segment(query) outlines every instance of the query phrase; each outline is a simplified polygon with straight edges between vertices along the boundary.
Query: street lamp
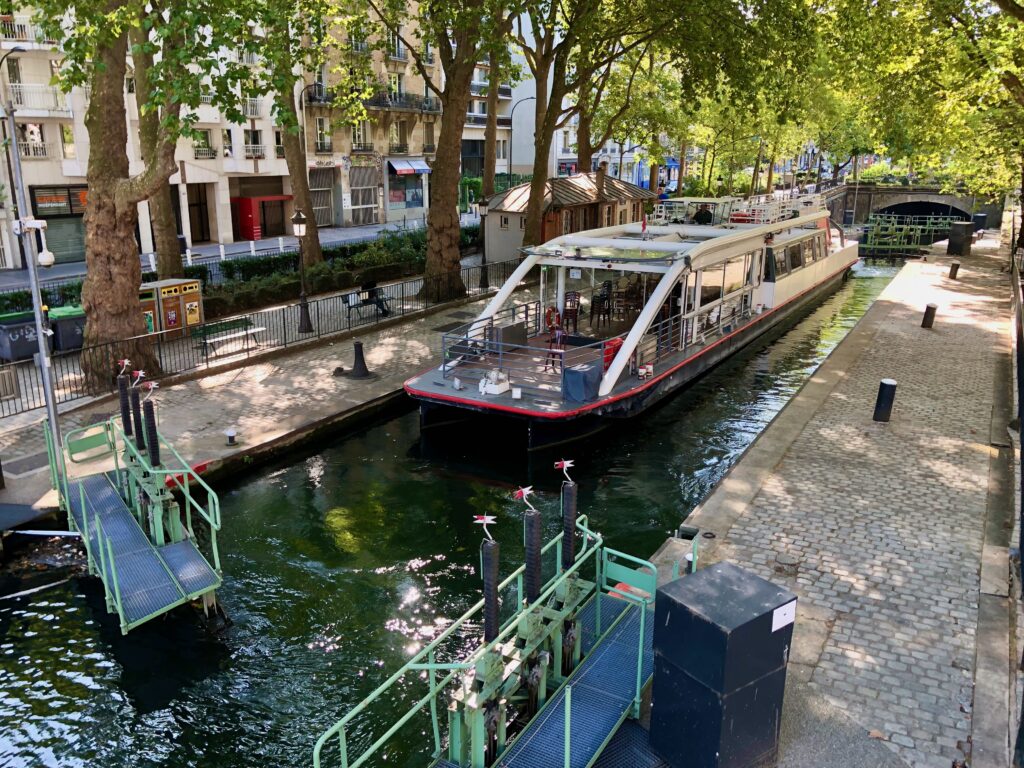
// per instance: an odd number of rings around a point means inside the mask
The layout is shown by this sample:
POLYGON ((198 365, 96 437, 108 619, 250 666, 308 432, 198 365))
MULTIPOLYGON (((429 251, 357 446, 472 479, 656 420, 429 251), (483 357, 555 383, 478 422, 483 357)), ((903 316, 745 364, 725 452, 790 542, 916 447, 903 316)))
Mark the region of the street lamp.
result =
POLYGON ((478 206, 480 225, 481 259, 480 265, 481 269, 479 283, 479 289, 486 292, 490 287, 489 282, 488 267, 486 257, 486 219, 488 202, 487 198, 482 198, 478 206))
POLYGON ((514 135, 514 113, 517 106, 527 101, 536 100, 536 96, 532 96, 521 99, 513 104, 510 113, 510 120, 509 124, 510 128, 509 147, 509 183, 511 187, 513 167, 514 135))
POLYGON ((306 289, 306 281, 304 265, 303 240, 306 234, 307 225, 305 215, 297 208, 291 220, 293 228, 293 234, 298 238, 299 248, 300 294, 300 315, 298 333, 305 334, 314 332, 309 312, 306 289))
MULTIPOLYGON (((13 101, 9 98, 4 102, 2 118, 6 120, 9 137, 10 162, 13 174, 13 184, 18 213, 18 218, 14 223, 15 234, 20 236, 28 267, 30 292, 32 300, 40 368, 47 418, 55 459, 61 448, 61 441, 47 339, 51 331, 44 329, 43 314, 35 254, 33 230, 40 231, 43 242, 43 249, 39 254, 39 264, 45 267, 53 266, 55 258, 45 245, 45 222, 30 216, 22 171, 13 101)), ((13 54, 24 52, 24 48, 16 45, 0 58, 0 79, 6 58, 13 54)))

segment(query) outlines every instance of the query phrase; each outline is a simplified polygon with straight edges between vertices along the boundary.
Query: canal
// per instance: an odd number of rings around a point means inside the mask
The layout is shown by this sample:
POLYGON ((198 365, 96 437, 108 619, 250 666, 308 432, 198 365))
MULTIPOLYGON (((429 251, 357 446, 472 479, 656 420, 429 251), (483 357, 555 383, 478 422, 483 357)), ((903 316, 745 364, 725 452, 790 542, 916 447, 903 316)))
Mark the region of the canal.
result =
MULTIPOLYGON (((431 456, 419 446, 417 413, 408 411, 283 464, 266 468, 222 492, 224 588, 220 596, 235 625, 222 638, 212 639, 181 618, 152 622, 123 637, 104 610, 97 585, 79 579, 23 598, 0 600, 0 767, 49 766, 95 768, 281 768, 310 765, 311 747, 320 733, 401 665, 407 657, 479 598, 478 553, 481 532, 471 515, 494 514, 506 573, 521 562, 521 504, 510 500, 513 486, 532 481, 551 536, 556 530, 558 473, 511 458, 500 433, 468 434, 461 449, 431 456)), ((860 265, 849 283, 785 332, 726 362, 663 406, 568 451, 577 464, 581 509, 614 548, 649 556, 708 491, 863 314, 897 270, 889 265, 860 265)), ((353 731, 349 741, 365 745, 423 692, 421 687, 400 688, 353 731)), ((417 720, 379 766, 421 765, 430 739, 425 720, 417 720)))

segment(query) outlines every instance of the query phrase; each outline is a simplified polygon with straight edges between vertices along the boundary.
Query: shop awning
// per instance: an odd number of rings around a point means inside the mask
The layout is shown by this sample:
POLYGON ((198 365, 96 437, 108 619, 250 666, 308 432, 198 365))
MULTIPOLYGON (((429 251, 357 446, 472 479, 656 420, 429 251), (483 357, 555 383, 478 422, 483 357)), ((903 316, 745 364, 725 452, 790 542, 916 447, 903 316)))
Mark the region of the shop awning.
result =
POLYGON ((400 175, 412 175, 419 172, 412 165, 409 161, 398 159, 389 159, 388 164, 395 174, 400 175))
POLYGON ((424 158, 410 158, 409 162, 415 170, 416 173, 422 173, 427 174, 431 173, 431 169, 424 158))

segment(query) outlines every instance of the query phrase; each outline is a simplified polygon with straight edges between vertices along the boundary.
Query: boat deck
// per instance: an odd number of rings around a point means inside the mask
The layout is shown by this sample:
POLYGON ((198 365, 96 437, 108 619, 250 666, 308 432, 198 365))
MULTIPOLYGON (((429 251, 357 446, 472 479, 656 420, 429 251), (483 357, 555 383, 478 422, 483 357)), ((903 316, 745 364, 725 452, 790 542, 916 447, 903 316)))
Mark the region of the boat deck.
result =
POLYGON ((68 501, 74 526, 83 534, 100 576, 110 593, 120 597, 123 628, 129 629, 220 586, 221 579, 190 539, 159 546, 153 545, 115 486, 116 479, 109 474, 95 474, 70 483, 68 501))

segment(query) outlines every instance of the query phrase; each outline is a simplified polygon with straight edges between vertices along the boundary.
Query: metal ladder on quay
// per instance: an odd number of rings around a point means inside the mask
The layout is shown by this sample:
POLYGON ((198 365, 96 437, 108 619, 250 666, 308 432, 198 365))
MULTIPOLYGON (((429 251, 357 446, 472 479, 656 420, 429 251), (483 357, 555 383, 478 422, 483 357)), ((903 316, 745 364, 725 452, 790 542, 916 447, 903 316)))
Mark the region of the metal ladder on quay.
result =
MULTIPOLYGON (((115 418, 66 433, 62 450, 56 452, 44 423, 52 484, 59 494, 61 507, 68 514, 69 528, 81 534, 86 553, 89 573, 102 581, 108 612, 116 613, 123 633, 193 600, 202 600, 204 610, 216 609, 215 592, 223 583, 216 537, 221 525, 218 496, 159 433, 152 403, 146 402, 147 423, 143 424, 139 408, 135 414, 122 414, 123 427, 115 418), (197 546, 196 528, 205 522, 204 547, 197 546), (76 471, 85 465, 95 471, 76 471)), ((138 402, 137 391, 131 399, 138 402)))
MULTIPOLYGON (((498 584, 492 595, 507 594, 505 604, 515 608, 487 642, 487 558, 482 554, 486 598, 454 622, 371 694, 321 735, 314 748, 313 768, 359 768, 372 762, 392 739, 433 733, 431 768, 663 768, 664 764, 647 746, 646 732, 637 724, 643 693, 653 674, 653 608, 658 572, 653 564, 606 547, 601 536, 590 528, 587 516, 575 516, 575 490, 567 504, 563 485, 563 531, 542 548, 536 543, 543 557, 554 558, 554 575, 531 595, 528 576, 524 591, 524 571, 531 567, 529 522, 526 518, 527 563, 498 584), (381 735, 370 734, 373 706, 425 682, 426 692, 381 735), (479 630, 482 613, 486 640, 466 655, 466 634, 479 630), (582 578, 584 564, 594 567, 593 581, 582 578), (583 543, 577 553, 574 538, 583 543), (347 743, 352 733, 357 744, 347 743)), ((540 573, 539 556, 533 567, 540 573)))

